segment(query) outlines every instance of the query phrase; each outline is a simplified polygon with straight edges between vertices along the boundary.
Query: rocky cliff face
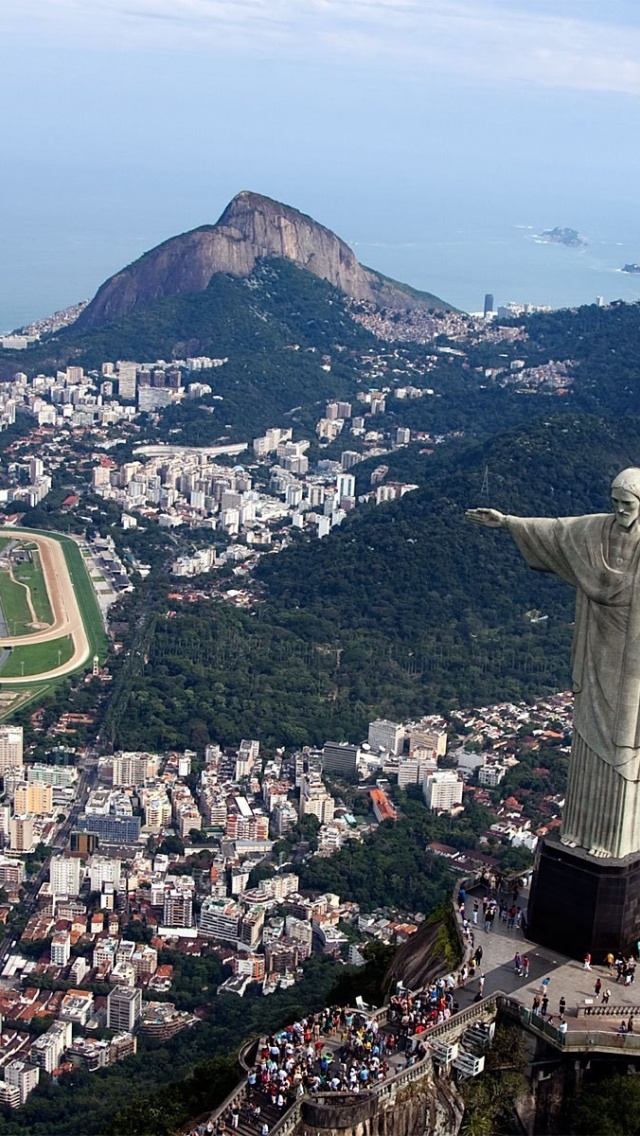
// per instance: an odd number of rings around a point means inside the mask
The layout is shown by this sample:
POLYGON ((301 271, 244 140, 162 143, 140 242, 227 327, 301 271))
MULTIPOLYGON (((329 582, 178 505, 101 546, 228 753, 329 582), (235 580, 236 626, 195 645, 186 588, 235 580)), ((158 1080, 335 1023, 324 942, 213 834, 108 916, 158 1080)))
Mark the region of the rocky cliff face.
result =
POLYGON ((417 932, 403 943, 394 956, 384 980, 384 990, 394 990, 397 982, 401 981, 407 989, 416 990, 426 986, 438 976, 456 968, 461 963, 463 956, 463 948, 455 918, 451 915, 453 908, 445 912, 439 909, 436 916, 422 923, 417 932))
POLYGON ((351 298, 395 310, 420 307, 447 307, 435 298, 410 291, 361 266, 350 248, 331 231, 295 209, 254 193, 245 191, 235 197, 214 226, 206 226, 168 240, 107 280, 77 321, 77 328, 93 328, 144 307, 163 297, 205 290, 214 274, 223 273, 238 277, 248 277, 260 258, 284 258, 328 281, 351 298))

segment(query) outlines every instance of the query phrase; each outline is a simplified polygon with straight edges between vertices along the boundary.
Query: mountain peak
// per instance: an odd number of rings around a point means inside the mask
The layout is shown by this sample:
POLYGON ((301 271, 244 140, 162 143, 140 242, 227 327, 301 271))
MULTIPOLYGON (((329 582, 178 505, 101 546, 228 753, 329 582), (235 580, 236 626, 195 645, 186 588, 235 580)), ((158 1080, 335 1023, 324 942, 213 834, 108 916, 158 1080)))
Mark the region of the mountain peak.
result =
POLYGON ((401 310, 411 307, 448 307, 426 293, 424 297, 361 266, 350 247, 330 230, 296 209, 250 190, 243 190, 232 199, 215 225, 206 225, 167 240, 106 281, 78 320, 77 327, 92 328, 144 307, 165 296, 203 291, 216 273, 223 273, 240 278, 250 276, 258 260, 274 258, 286 259, 330 283, 353 300, 372 302, 375 306, 401 310))

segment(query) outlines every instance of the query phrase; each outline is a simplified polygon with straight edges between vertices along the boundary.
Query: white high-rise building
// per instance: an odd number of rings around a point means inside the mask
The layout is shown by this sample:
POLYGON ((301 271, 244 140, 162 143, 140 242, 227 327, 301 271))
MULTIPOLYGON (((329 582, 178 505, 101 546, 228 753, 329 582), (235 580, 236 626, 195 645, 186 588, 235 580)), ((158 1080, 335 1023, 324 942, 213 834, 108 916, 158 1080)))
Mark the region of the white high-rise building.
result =
POLYGON ((337 475, 337 497, 339 502, 346 498, 351 498, 355 497, 355 477, 352 473, 343 472, 337 475))
POLYGON ((10 768, 23 767, 23 726, 0 725, 0 776, 3 777, 10 768))
POLYGON ((40 1067, 18 1059, 6 1063, 4 1070, 4 1077, 6 1082, 17 1087, 20 1093, 20 1103, 24 1104, 28 1096, 39 1083, 40 1073, 40 1067))
POLYGON ((117 363, 119 390, 119 395, 121 399, 129 401, 134 401, 136 396, 138 363, 128 361, 118 361, 117 363))
POLYGON ((201 936, 234 943, 237 941, 240 922, 243 912, 242 908, 232 900, 224 899, 217 899, 212 896, 207 896, 203 901, 200 916, 199 931, 201 936))
POLYGON ((368 743, 374 751, 382 748, 395 755, 402 753, 404 741, 404 727, 398 724, 385 719, 377 719, 369 724, 368 733, 368 743))
POLYGON ((234 780, 239 781, 251 775, 255 763, 259 755, 260 748, 260 744, 258 740, 242 739, 237 755, 234 776, 234 780))
POLYGON ((19 1108, 21 1103, 20 1091, 18 1087, 9 1083, 4 1080, 0 1080, 0 1103, 14 1109, 19 1108))
POLYGON ((66 930, 54 932, 51 943, 50 953, 51 963, 58 966, 66 966, 70 960, 70 932, 66 930))
POLYGON ((63 788, 70 787, 77 781, 77 772, 75 768, 70 766, 53 766, 36 763, 26 768, 27 780, 30 783, 38 782, 39 783, 50 784, 55 788, 63 788))
POLYGON ((144 799, 145 814, 145 825, 152 830, 157 831, 171 823, 171 804, 164 790, 159 790, 154 792, 144 799))
POLYGON ((423 783, 426 776, 437 771, 437 762, 434 760, 426 759, 420 760, 416 758, 409 758, 399 762, 397 769, 398 787, 403 788, 410 784, 414 785, 423 783))
POLYGON ((64 1052, 72 1044, 72 1021, 55 1021, 50 1028, 33 1043, 30 1054, 31 1061, 50 1074, 59 1066, 64 1052))
POLYGON ((423 784, 423 792, 426 804, 433 811, 451 811, 462 802, 463 790, 463 783, 453 770, 443 770, 427 775, 423 784))
POLYGON ((121 860, 102 856, 96 854, 91 857, 89 864, 90 887, 91 891, 101 891, 103 883, 111 883, 115 891, 119 890, 121 875, 121 860))
POLYGON ((304 774, 301 781, 300 792, 300 804, 299 813, 300 817, 307 815, 313 815, 323 824, 329 823, 333 820, 335 805, 334 800, 325 788, 321 780, 304 774))
POLYGON ((81 863, 79 859, 60 855, 51 857, 50 866, 50 876, 51 892, 55 895, 62 895, 71 896, 79 894, 81 884, 83 876, 81 863))
POLYGON ((112 782, 113 786, 130 786, 143 785, 149 777, 155 777, 158 767, 158 757, 145 752, 120 752, 114 754, 113 763, 112 782))

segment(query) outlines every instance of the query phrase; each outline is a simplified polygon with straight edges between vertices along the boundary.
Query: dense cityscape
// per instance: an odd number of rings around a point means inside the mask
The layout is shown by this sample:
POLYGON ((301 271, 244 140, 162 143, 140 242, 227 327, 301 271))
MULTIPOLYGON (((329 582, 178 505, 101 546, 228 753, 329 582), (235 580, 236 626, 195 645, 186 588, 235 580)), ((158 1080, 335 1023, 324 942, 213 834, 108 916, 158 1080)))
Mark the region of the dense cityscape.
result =
POLYGON ((519 750, 550 742, 566 746, 572 699, 560 695, 534 706, 500 705, 414 723, 371 722, 366 744, 327 743, 322 749, 262 757, 259 740, 243 741, 235 751, 207 745, 202 764, 193 752, 165 754, 119 752, 99 758, 94 751, 49 750, 50 765, 24 760, 22 727, 0 726, 5 852, 0 862, 4 922, 11 926, 12 909, 24 910, 26 893, 35 908, 4 957, 1 1011, 4 1019, 2 1101, 16 1108, 37 1084, 40 1069, 57 1076, 76 1063, 94 1071, 135 1052, 137 1032, 160 1039, 197 1024, 198 1018, 171 1002, 172 966, 157 962, 166 947, 196 955, 213 950, 231 972, 219 989, 241 996, 256 982, 265 994, 295 982, 302 963, 315 951, 358 965, 367 941, 400 942, 417 930, 420 912, 362 911, 349 895, 300 895, 297 873, 286 866, 251 887, 251 869, 271 856, 275 844, 305 818, 315 818, 315 852, 299 848, 301 856, 329 857, 349 841, 361 841, 376 825, 397 820, 396 790, 420 787, 426 810, 457 815, 471 799, 488 807, 493 819, 480 839, 480 851, 461 851, 434 840, 429 851, 446 859, 455 875, 498 870, 497 846, 532 849, 538 836, 559 823, 560 795, 548 798, 546 823, 534 826, 516 798, 491 795, 518 760, 519 750), (339 785, 361 784, 369 815, 354 817, 342 802, 339 785), (49 862, 46 877, 35 890, 28 870, 34 855, 49 862), (42 1035, 34 1038, 32 1023, 56 1018, 42 1035), (74 821, 68 848, 60 846, 70 817, 74 821), (93 993, 107 983, 111 993, 93 993), (105 1026, 114 1036, 100 1037, 105 1026))

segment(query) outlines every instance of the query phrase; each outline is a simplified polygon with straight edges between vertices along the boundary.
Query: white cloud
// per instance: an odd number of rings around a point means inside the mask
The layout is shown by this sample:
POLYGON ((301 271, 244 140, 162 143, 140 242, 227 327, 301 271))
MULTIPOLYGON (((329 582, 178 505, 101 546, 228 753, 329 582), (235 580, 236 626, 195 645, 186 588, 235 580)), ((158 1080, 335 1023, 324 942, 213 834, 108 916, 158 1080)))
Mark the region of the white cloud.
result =
POLYGON ((634 12, 623 0, 610 0, 609 5, 567 4, 560 0, 547 12, 540 0, 5 0, 3 21, 8 32, 47 38, 48 42, 106 46, 124 50, 161 50, 328 59, 358 67, 374 62, 406 74, 450 75, 503 83, 640 94, 640 29, 633 20, 634 12))

